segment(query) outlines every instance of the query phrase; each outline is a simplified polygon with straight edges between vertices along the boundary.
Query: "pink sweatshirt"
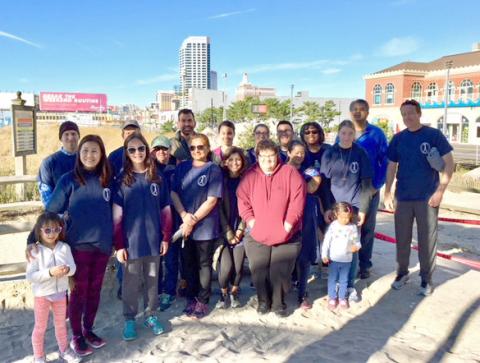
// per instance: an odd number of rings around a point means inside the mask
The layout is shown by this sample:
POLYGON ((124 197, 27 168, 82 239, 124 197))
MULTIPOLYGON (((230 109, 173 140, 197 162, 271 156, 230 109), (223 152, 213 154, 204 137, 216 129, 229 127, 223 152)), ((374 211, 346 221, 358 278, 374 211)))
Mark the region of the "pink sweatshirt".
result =
POLYGON ((254 226, 250 233, 253 239, 259 243, 271 246, 286 243, 297 231, 301 230, 301 223, 304 211, 306 196, 306 185, 304 180, 296 169, 280 161, 272 175, 268 176, 263 172, 257 164, 247 171, 240 183, 237 192, 239 213, 242 219, 248 222, 255 218, 254 226), (284 222, 289 222, 293 227, 289 233, 284 230, 284 222))

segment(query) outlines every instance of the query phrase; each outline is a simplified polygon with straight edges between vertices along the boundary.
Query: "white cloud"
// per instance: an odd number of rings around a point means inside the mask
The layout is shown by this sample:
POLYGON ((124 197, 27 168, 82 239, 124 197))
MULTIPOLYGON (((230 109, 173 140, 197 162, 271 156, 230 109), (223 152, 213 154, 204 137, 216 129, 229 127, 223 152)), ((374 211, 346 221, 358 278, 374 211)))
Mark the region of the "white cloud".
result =
POLYGON ((420 41, 414 37, 409 36, 407 37, 396 37, 391 39, 381 46, 379 50, 377 51, 378 55, 386 57, 391 57, 404 56, 412 53, 419 49, 420 45, 420 41))
POLYGON ((42 48, 42 46, 36 43, 32 42, 28 40, 13 34, 2 31, 0 31, 0 37, 5 37, 16 41, 21 42, 28 45, 38 48, 42 48))
POLYGON ((337 68, 328 68, 323 70, 320 72, 326 75, 328 75, 335 74, 341 72, 341 69, 337 68))
POLYGON ((141 79, 134 82, 138 85, 146 85, 176 80, 180 79, 178 73, 164 73, 166 74, 162 74, 146 79, 141 79))
POLYGON ((255 8, 251 8, 246 10, 236 11, 232 12, 224 13, 219 14, 208 17, 208 19, 217 19, 224 18, 232 16, 237 15, 248 13, 256 11, 256 9, 255 8))

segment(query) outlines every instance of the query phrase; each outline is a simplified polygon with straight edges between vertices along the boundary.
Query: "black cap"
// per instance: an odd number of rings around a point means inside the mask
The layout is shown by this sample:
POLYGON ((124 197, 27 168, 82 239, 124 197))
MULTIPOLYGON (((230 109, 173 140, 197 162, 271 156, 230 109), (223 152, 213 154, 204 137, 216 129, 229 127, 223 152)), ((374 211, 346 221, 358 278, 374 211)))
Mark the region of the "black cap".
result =
POLYGON ((59 139, 61 139, 64 132, 69 131, 76 131, 80 136, 80 132, 78 126, 75 122, 71 121, 65 121, 60 125, 59 132, 59 139))

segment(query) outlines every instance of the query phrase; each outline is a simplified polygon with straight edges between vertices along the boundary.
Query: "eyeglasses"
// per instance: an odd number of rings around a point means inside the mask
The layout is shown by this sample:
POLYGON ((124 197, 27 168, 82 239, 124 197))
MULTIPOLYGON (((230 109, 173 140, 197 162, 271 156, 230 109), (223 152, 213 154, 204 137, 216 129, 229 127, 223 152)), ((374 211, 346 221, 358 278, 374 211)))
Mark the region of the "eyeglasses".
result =
POLYGON ((154 150, 155 152, 160 151, 160 150, 165 152, 169 151, 169 148, 160 146, 159 147, 155 147, 154 150))
POLYGON ((41 228, 41 229, 44 233, 48 235, 53 234, 58 234, 62 231, 62 227, 58 226, 59 227, 52 228, 48 227, 44 228, 41 228))
POLYGON ((268 136, 269 134, 269 132, 264 132, 256 131, 255 134, 257 136, 268 136))
POLYGON ((277 130, 277 134, 280 135, 289 134, 294 132, 291 130, 277 130))
POLYGON ((138 148, 134 148, 134 147, 127 148, 128 153, 130 154, 134 154, 138 151, 140 153, 144 153, 146 150, 146 146, 142 145, 144 146, 139 146, 138 148))
POLYGON ((318 131, 316 130, 307 131, 309 130, 305 131, 304 130, 304 135, 308 135, 312 134, 313 135, 317 135, 318 133, 318 131))
POLYGON ((199 151, 204 151, 206 147, 205 145, 191 145, 189 149, 190 149, 190 151, 198 150, 199 151))

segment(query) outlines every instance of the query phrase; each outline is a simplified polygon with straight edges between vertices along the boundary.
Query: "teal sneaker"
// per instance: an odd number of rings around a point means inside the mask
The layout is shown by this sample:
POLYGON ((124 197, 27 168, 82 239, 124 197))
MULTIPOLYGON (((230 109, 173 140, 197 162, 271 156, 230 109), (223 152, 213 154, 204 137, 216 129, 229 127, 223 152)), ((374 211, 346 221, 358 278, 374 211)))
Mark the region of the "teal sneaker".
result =
POLYGON ((163 333, 164 332, 164 328, 162 324, 159 321, 157 317, 152 315, 153 316, 149 316, 144 322, 144 324, 147 328, 151 328, 152 331, 154 335, 159 335, 163 333))
POLYGON ((173 295, 165 294, 161 296, 160 303, 160 307, 159 305, 160 311, 164 311, 168 309, 175 300, 176 297, 173 295))
POLYGON ((138 335, 137 334, 135 321, 133 320, 126 320, 124 324, 123 335, 123 339, 126 341, 131 341, 137 339, 138 335))

